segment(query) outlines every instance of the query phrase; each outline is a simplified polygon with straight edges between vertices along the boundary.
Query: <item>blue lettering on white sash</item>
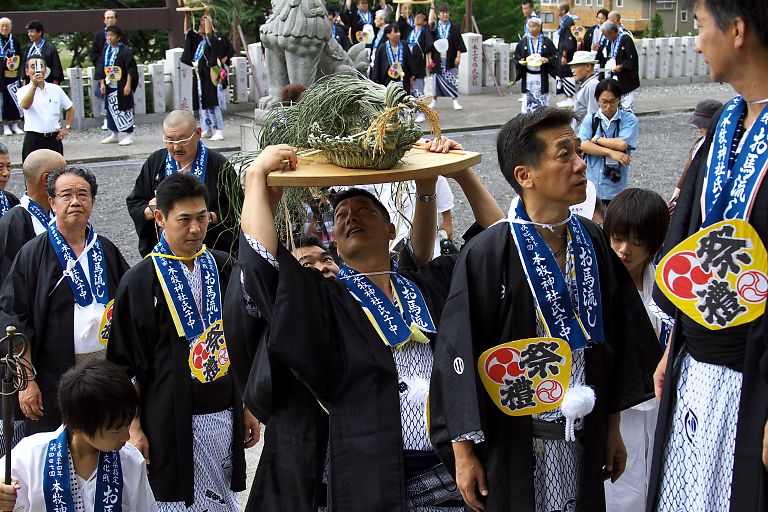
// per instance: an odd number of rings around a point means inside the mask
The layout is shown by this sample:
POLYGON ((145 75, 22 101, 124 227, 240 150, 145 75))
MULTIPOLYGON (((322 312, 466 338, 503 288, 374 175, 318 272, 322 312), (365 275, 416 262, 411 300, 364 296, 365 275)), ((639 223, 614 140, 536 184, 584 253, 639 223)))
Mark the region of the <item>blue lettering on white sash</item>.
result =
POLYGON ((768 170, 768 106, 764 107, 760 115, 751 128, 732 167, 728 167, 738 121, 746 110, 746 102, 740 95, 728 102, 720 118, 715 131, 712 150, 709 157, 704 187, 702 229, 726 219, 748 219, 761 183, 768 170))
MULTIPOLYGON (((197 148, 197 154, 191 172, 195 176, 203 183, 205 183, 208 149, 201 141, 198 141, 197 148)), ((166 154, 165 177, 168 177, 178 171, 178 165, 169 152, 166 154)))
POLYGON ((85 249, 88 253, 90 272, 90 282, 86 279, 84 271, 73 250, 58 230, 55 219, 48 223, 48 236, 52 245, 78 305, 85 307, 95 302, 106 305, 108 301, 107 276, 103 250, 101 243, 97 237, 94 228, 89 224, 87 230, 85 249))

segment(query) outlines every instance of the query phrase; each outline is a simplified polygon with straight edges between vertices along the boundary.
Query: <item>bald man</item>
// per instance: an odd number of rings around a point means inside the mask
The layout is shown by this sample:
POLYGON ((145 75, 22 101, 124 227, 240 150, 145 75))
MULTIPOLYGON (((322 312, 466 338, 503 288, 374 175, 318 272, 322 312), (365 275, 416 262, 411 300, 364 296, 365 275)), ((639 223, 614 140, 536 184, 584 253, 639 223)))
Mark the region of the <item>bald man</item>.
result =
POLYGON ((621 21, 621 14, 617 11, 610 11, 606 20, 614 23, 618 27, 619 37, 623 36, 626 32, 634 41, 634 37, 631 31, 627 30, 621 21))
MULTIPOLYGON (((29 154, 23 164, 23 170, 27 193, 20 199, 20 203, 12 208, 0 218, 0 285, 5 278, 18 252, 26 243, 47 230, 47 223, 50 218, 50 207, 47 197, 45 183, 50 172, 67 164, 63 156, 53 150, 41 149, 29 154)), ((13 400, 15 405, 13 436, 11 446, 15 446, 25 435, 25 420, 17 400, 13 400)), ((0 420, 0 454, 3 449, 1 424, 0 420)))
POLYGON ((139 252, 143 258, 149 253, 158 241, 158 228, 155 224, 153 213, 156 205, 155 190, 161 181, 175 172, 191 173, 198 177, 207 187, 209 191, 208 209, 210 213, 210 220, 205 241, 207 247, 233 254, 237 252, 235 235, 239 229, 230 207, 230 194, 242 194, 240 187, 236 186, 234 191, 226 190, 223 183, 240 183, 237 179, 223 181, 222 174, 226 159, 220 154, 207 148, 201 141, 201 130, 194 116, 186 110, 176 110, 168 114, 163 123, 163 140, 166 148, 155 151, 150 155, 142 167, 133 190, 126 200, 129 213, 134 222, 139 241, 139 252))
POLYGON ((47 149, 41 149, 31 152, 23 162, 23 171, 26 188, 26 192, 20 199, 18 205, 12 208, 0 218, 0 284, 5 277, 16 255, 23 245, 36 236, 47 231, 47 226, 50 219, 50 207, 46 190, 46 180, 51 171, 63 167, 67 164, 63 156, 57 152, 47 149))
MULTIPOLYGON (((89 54, 90 59, 94 66, 98 66, 99 59, 104 52, 104 49, 107 43, 106 36, 108 27, 117 24, 117 13, 113 10, 105 10, 103 19, 104 27, 95 33, 92 41, 92 45, 89 54)), ((101 103, 100 113, 104 118, 102 127, 103 131, 108 129, 106 117, 105 97, 101 103)), ((103 98, 99 87, 95 87, 96 98, 103 98)), ((127 41, 127 34, 123 33, 122 41, 127 41)))

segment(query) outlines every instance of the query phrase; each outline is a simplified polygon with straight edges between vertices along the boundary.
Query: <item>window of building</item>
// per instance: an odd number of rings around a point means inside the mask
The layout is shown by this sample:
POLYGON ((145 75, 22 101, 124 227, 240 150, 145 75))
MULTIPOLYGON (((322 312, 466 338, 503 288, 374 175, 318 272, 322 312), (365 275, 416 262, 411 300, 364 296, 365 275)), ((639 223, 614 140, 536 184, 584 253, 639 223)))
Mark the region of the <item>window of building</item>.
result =
POLYGON ((684 23, 688 21, 688 14, 687 10, 684 9, 680 11, 680 21, 684 23))
POLYGON ((591 0, 585 0, 585 5, 589 7, 591 7, 593 3, 593 1, 591 0))
POLYGON ((540 17, 541 17, 543 23, 554 23, 554 14, 556 13, 549 11, 551 12, 544 12, 540 13, 540 17))
POLYGON ((596 0, 596 6, 601 7, 605 6, 604 5, 604 0, 596 0))
POLYGON ((541 0, 541 5, 554 5, 555 0, 541 0))
POLYGON ((617 8, 623 8, 624 6, 624 1, 622 0, 616 0, 614 6, 617 8))
POLYGON ((581 6, 582 4, 582 0, 575 0, 575 6, 581 6))
POLYGON ((677 2, 674 0, 657 0, 656 5, 656 9, 659 10, 674 10, 677 2))

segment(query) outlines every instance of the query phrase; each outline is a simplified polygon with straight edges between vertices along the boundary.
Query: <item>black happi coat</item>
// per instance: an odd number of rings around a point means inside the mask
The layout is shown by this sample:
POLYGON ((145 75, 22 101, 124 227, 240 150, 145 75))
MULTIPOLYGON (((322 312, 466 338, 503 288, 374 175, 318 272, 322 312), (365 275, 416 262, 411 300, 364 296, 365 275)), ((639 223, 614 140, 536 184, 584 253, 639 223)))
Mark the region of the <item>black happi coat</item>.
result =
MULTIPOLYGON (((455 23, 451 22, 451 27, 448 36, 449 48, 447 52, 445 69, 447 70, 455 68, 455 60, 459 52, 466 53, 467 51, 464 41, 461 35, 460 29, 455 23)), ((442 70, 440 66, 441 57, 439 52, 435 49, 433 44, 432 49, 432 61, 438 64, 432 69, 432 73, 441 74, 442 70)), ((435 27, 431 34, 434 42, 438 39, 439 35, 438 26, 440 22, 435 23, 435 27)))
POLYGON ((600 33, 600 25, 595 25, 587 29, 584 36, 582 43, 582 50, 587 51, 592 51, 592 46, 595 41, 600 33))
POLYGON ((570 68, 567 64, 563 66, 561 60, 564 55, 567 56, 568 62, 572 59, 574 54, 577 49, 577 41, 571 31, 571 27, 573 27, 575 23, 571 15, 565 22, 559 36, 557 48, 559 61, 558 65, 560 73, 560 77, 572 77, 573 75, 570 68))
MULTIPOLYGON (((153 152, 144 163, 136 180, 134 188, 126 200, 128 212, 132 219, 139 239, 138 249, 143 258, 153 249, 158 240, 154 220, 146 220, 143 213, 149 202, 154 196, 158 185, 165 177, 165 165, 167 150, 163 149, 153 152)), ((209 226, 205 239, 206 247, 234 254, 237 250, 234 245, 236 225, 229 201, 224 190, 220 186, 226 158, 209 148, 205 179, 205 184, 209 192, 208 210, 216 213, 219 222, 209 226)))
MULTIPOLYGON (((148 478, 157 501, 183 501, 190 507, 194 499, 192 414, 205 414, 233 408, 232 487, 233 492, 245 489, 245 459, 243 441, 243 410, 239 390, 230 374, 211 383, 201 384, 191 378, 189 364, 189 340, 178 335, 152 259, 146 258, 133 267, 124 277, 116 296, 107 358, 124 368, 130 377, 135 377, 140 389, 140 416, 142 428, 148 440, 151 464, 148 478)), ((227 254, 212 250, 219 272, 221 293, 225 292, 231 273, 231 260, 227 254)))
POLYGON ((89 53, 89 57, 94 67, 98 68, 99 61, 104 52, 104 47, 108 44, 106 40, 106 28, 105 28, 95 33, 92 41, 91 48, 89 53))
POLYGON ((394 81, 401 82, 406 92, 411 93, 411 78, 415 75, 413 57, 409 49, 407 42, 402 42, 403 60, 402 67, 404 72, 404 76, 396 81, 387 74, 390 67, 387 51, 387 46, 391 46, 389 42, 384 34, 382 41, 376 51, 376 55, 370 78, 375 82, 384 85, 394 81))
MULTIPOLYGON (((503 343, 537 336, 535 304, 508 223, 501 222, 474 238, 463 250, 456 264, 450 295, 444 309, 437 341, 430 395, 432 441, 446 464, 453 472, 454 462, 451 440, 460 435, 480 430, 484 432, 485 442, 474 445, 476 452, 485 467, 489 492, 486 502, 487 511, 534 510, 532 421, 530 416, 514 417, 503 414, 491 400, 476 373, 477 360, 485 350, 503 343), (464 366, 460 374, 454 369, 461 361, 464 366)), ((585 382, 595 390, 597 400, 593 411, 585 418, 584 435, 577 441, 584 446, 578 507, 575 511, 594 512, 605 509, 602 470, 605 457, 608 416, 647 400, 653 396, 652 373, 661 355, 659 344, 634 285, 624 267, 612 251, 599 228, 590 221, 580 218, 592 241, 598 261, 606 343, 585 348, 585 382)))
MULTIPOLYGON (((360 19, 357 7, 354 2, 350 10, 344 9, 341 14, 341 19, 345 26, 349 28, 349 38, 353 45, 357 43, 356 34, 358 31, 362 31, 365 25, 360 19)), ((369 11, 371 14, 371 21, 370 25, 374 27, 374 31, 378 30, 375 24, 375 9, 371 10, 369 6, 369 11)))
POLYGON ((335 27, 336 32, 334 37, 344 51, 348 51, 352 45, 348 36, 347 32, 347 28, 340 24, 334 23, 332 27, 335 27))
POLYGON ((11 209, 0 218, 0 283, 5 279, 17 254, 24 245, 36 236, 31 215, 25 208, 18 206, 11 209))
MULTIPOLYGON (((665 379, 655 435, 654 452, 647 507, 648 512, 655 510, 660 488, 664 441, 668 432, 667 428, 673 414, 677 383, 673 378, 673 364, 683 348, 700 362, 723 365, 743 373, 742 391, 740 400, 730 507, 731 512, 766 510, 768 506, 768 480, 761 458, 764 429, 768 415, 768 320, 765 315, 748 324, 731 328, 708 332, 702 327, 692 326, 693 322, 673 306, 659 290, 654 288, 654 298, 658 305, 676 318, 676 326, 670 344, 665 379)), ((701 202, 709 152, 723 108, 714 115, 704 143, 692 161, 673 215, 669 231, 662 251, 665 255, 678 244, 699 230, 701 225, 701 202)), ((768 245, 768 187, 764 182, 757 193, 749 221, 764 244, 768 245)))
MULTIPOLYGON (((616 64, 622 66, 622 71, 615 75, 625 94, 633 91, 639 88, 640 84, 638 62, 638 57, 634 41, 628 33, 624 33, 619 36, 619 47, 615 58, 616 64)), ((598 51, 596 59, 599 62, 601 70, 604 70, 606 62, 610 59, 610 48, 612 43, 605 37, 602 45, 598 51)), ((601 72, 600 79, 606 78, 604 72, 601 72)))
MULTIPOLYGON (((265 426, 263 449, 251 488, 246 511, 313 512, 326 503, 326 486, 321 482, 328 442, 328 416, 309 391, 285 365, 271 357, 268 352, 268 333, 265 317, 255 317, 253 301, 249 297, 247 309, 240 281, 241 270, 237 265, 226 294, 224 308, 224 323, 233 373, 243 394, 244 404, 265 426)), ((271 322, 272 309, 264 311, 264 315, 271 322)))
MULTIPOLYGON (((211 67, 218 66, 218 60, 225 56, 226 49, 220 36, 214 34, 208 38, 208 43, 205 47, 203 54, 198 61, 196 74, 200 79, 202 94, 202 105, 205 110, 219 106, 217 91, 217 86, 211 81, 210 74, 211 67)), ((185 36, 184 50, 180 61, 192 67, 193 59, 199 43, 203 40, 203 36, 190 28, 185 36)), ((196 110, 199 106, 198 93, 196 81, 193 80, 193 89, 194 107, 196 110)))
MULTIPOLYGON (((401 40, 406 42, 411 32, 415 28, 410 23, 408 19, 401 15, 397 21, 398 28, 401 34, 401 40)), ((410 21, 413 21, 414 16, 410 16, 410 21)))
MULTIPOLYGON (((329 411, 330 459, 329 508, 335 512, 406 512, 405 476, 399 403, 398 377, 391 351, 381 340, 358 303, 341 282, 324 278, 315 269, 306 269, 281 245, 278 250, 279 272, 249 247, 243 238, 240 262, 243 268, 245 289, 268 319, 271 313, 269 347, 270 357, 288 366, 329 411)), ((439 258, 415 271, 399 271, 415 282, 423 294, 433 319, 437 321, 447 294, 454 258, 439 258)))
MULTIPOLYGON (((50 71, 49 76, 44 80, 52 84, 55 80, 60 84, 64 79, 64 73, 57 49, 47 38, 41 50, 41 54, 45 62, 47 67, 50 71)), ((32 45, 31 41, 22 55, 21 70, 25 70, 28 52, 32 45)), ((21 72, 22 80, 26 83, 31 82, 25 71, 21 72)))
MULTIPOLYGON (((36 381, 42 394, 44 415, 39 421, 26 421, 26 435, 56 430, 61 423, 57 397, 59 381, 64 372, 75 365, 74 340, 74 308, 76 303, 67 279, 62 279, 62 267, 46 232, 24 245, 19 252, 0 290, 0 309, 4 313, 2 329, 11 324, 17 326, 17 332, 28 335, 32 346, 32 362, 37 371, 36 381)), ((113 299, 121 279, 129 267, 119 250, 107 239, 98 235, 104 252, 109 300, 113 299)))
MULTIPOLYGON (((414 78, 418 79, 426 77, 426 55, 431 54, 433 41, 432 34, 428 26, 424 25, 421 33, 418 38, 417 43, 412 46, 414 47, 409 46, 413 59, 414 69, 414 78)), ((408 40, 406 36, 401 38, 401 39, 405 45, 408 40)))
MULTIPOLYGON (((2 114, 2 120, 9 121, 17 120, 22 118, 22 113, 11 96, 11 92, 7 91, 7 86, 18 81, 25 76, 23 65, 23 50, 19 44, 18 38, 11 33, 7 39, 0 35, 0 46, 4 46, 8 43, 8 39, 12 38, 15 55, 20 57, 19 67, 15 73, 15 76, 6 76, 7 68, 6 58, 0 58, 0 98, 2 114)), ((7 45, 5 51, 10 51, 10 44, 7 45)), ((8 73, 13 74, 13 72, 8 73)))
MULTIPOLYGON (((118 110, 125 111, 132 109, 134 104, 133 92, 137 89, 139 79, 137 65, 133 55, 129 47, 122 43, 118 48, 118 53, 114 63, 115 66, 119 66, 122 70, 122 75, 117 87, 116 93, 118 96, 118 110), (131 94, 125 95, 123 90, 127 82, 127 77, 131 75, 131 94)), ((105 59, 105 50, 103 50, 96 65, 94 78, 97 80, 104 80, 106 76, 103 68, 107 65, 105 59)), ((111 89, 107 85, 107 95, 111 89)))
MULTIPOLYGON (((544 36, 540 55, 549 59, 548 63, 542 65, 539 72, 542 76, 541 87, 541 93, 549 93, 549 76, 557 77, 557 50, 550 39, 544 36)), ((527 73, 531 72, 526 65, 520 63, 520 61, 526 59, 530 54, 527 43, 529 36, 525 36, 517 45, 514 55, 514 62, 516 70, 515 81, 522 80, 521 85, 521 89, 523 93, 527 93, 526 77, 527 73)))

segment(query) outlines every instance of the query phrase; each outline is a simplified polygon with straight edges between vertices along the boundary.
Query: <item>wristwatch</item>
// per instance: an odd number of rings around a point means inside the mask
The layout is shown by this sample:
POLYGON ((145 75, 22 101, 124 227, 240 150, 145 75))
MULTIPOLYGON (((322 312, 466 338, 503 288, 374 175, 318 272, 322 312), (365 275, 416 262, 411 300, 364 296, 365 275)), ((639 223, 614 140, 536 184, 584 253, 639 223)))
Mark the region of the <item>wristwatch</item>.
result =
POLYGON ((65 125, 65 127, 67 130, 71 130, 71 125, 67 125, 69 124, 65 125))
POLYGON ((595 135, 591 140, 591 142, 596 144, 598 139, 600 138, 599 134, 595 134, 595 135))
POLYGON ((437 193, 432 193, 434 194, 421 194, 417 195, 417 199, 418 201, 427 202, 435 202, 437 198, 437 193))

